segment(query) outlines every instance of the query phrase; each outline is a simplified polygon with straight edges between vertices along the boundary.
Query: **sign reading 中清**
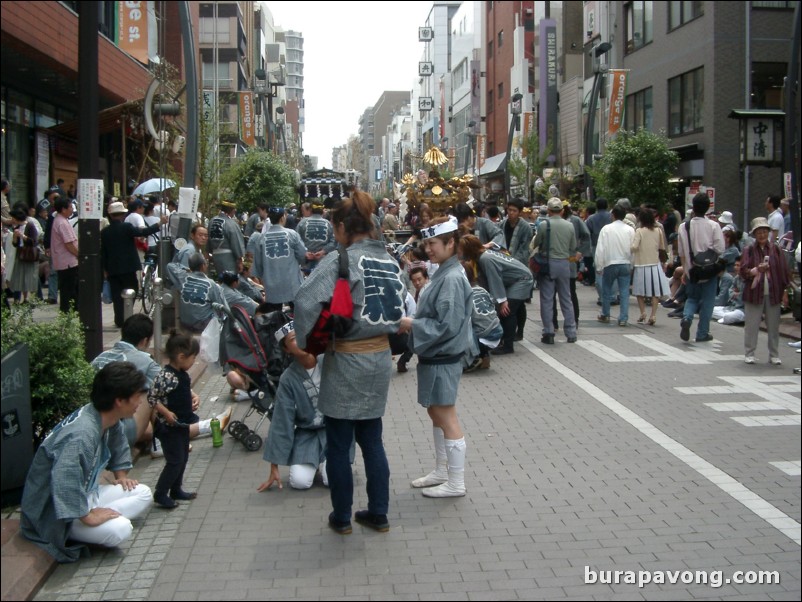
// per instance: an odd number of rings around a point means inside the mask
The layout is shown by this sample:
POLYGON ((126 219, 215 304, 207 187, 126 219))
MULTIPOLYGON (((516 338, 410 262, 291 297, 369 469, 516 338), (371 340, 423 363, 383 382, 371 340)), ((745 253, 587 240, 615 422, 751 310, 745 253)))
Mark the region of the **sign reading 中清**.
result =
POLYGON ((79 179, 77 183, 78 197, 78 207, 79 219, 94 219, 101 220, 103 212, 103 204, 104 184, 102 179, 79 179))
POLYGON ((183 217, 188 217, 194 219, 197 213, 199 205, 200 191, 197 189, 180 187, 179 190, 178 214, 183 217))
POLYGON ((772 163, 775 161, 774 124, 774 120, 764 117, 754 117, 745 119, 745 139, 743 151, 746 163, 772 163))
POLYGON ((419 97, 419 111, 431 111, 433 108, 433 97, 419 97))

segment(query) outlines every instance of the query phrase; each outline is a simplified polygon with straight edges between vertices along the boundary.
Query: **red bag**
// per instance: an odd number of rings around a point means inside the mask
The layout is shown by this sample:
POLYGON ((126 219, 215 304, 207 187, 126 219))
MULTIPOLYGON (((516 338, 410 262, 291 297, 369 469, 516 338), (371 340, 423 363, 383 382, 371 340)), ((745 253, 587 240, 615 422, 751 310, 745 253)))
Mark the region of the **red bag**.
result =
POLYGON ((353 323, 353 301, 350 289, 348 253, 342 248, 339 252, 339 259, 338 280, 336 281, 331 301, 325 305, 312 331, 307 338, 307 343, 304 350, 315 355, 324 353, 332 336, 337 337, 344 336, 350 329, 353 323))
POLYGON ((134 239, 137 250, 147 252, 148 246, 147 238, 139 237, 135 237, 134 239))

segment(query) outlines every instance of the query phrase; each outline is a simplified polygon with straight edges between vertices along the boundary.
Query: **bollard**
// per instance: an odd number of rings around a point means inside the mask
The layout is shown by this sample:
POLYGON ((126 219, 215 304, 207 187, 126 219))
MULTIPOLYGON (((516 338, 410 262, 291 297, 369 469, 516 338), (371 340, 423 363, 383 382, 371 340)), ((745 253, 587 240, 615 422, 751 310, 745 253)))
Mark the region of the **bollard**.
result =
POLYGON ((153 310, 153 321, 154 337, 153 341, 154 349, 154 360, 161 365, 162 345, 162 313, 163 291, 163 279, 158 277, 153 280, 154 305, 153 310))
POLYGON ((123 299, 124 305, 123 311, 124 309, 123 322, 134 314, 133 308, 136 297, 136 292, 132 289, 125 289, 121 295, 123 299))

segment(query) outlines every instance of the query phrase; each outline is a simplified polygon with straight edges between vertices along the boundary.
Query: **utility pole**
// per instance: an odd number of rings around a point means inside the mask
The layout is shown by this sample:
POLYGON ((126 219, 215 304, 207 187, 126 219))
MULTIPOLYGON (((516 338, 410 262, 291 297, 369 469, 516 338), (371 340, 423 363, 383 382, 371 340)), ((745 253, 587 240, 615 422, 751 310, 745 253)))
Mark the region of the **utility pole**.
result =
MULTIPOLYGON (((79 136, 78 179, 99 179, 98 153, 99 149, 98 139, 99 135, 98 56, 99 1, 88 1, 79 3, 78 76, 79 136)), ((85 331, 85 357, 89 362, 103 351, 102 331, 100 242, 99 219, 83 219, 79 219, 79 281, 78 312, 85 331)))

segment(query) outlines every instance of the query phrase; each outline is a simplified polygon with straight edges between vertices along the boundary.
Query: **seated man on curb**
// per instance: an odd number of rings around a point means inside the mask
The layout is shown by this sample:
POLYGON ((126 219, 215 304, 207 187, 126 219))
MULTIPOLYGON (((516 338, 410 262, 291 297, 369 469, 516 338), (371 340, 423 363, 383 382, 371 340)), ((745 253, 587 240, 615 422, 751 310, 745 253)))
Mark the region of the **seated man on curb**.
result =
POLYGON ((130 538, 133 531, 132 520, 145 514, 153 502, 151 489, 126 476, 132 466, 130 449, 120 420, 133 417, 140 405, 145 402, 147 387, 145 376, 131 362, 113 362, 96 373, 91 392, 91 402, 77 410, 55 427, 38 449, 26 479, 21 507, 21 534, 49 552, 59 563, 76 561, 84 549, 83 545, 67 544, 68 540, 110 547, 115 547, 130 538), (101 472, 107 468, 114 473, 113 484, 99 484, 101 472))

